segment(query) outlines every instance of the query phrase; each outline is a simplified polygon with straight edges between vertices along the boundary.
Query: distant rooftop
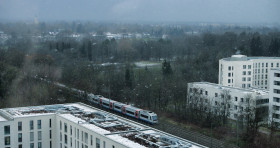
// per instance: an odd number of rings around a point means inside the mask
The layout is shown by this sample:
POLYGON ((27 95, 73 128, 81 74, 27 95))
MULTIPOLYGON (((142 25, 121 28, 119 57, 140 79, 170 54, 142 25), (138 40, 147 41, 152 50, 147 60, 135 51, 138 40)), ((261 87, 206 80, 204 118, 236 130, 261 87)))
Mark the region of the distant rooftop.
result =
POLYGON ((245 88, 247 89, 243 88, 236 87, 224 86, 219 84, 207 82, 193 82, 190 84, 195 84, 207 86, 213 87, 218 89, 227 90, 232 90, 241 91, 245 93, 259 93, 261 95, 268 95, 269 91, 265 89, 255 88, 245 88))
POLYGON ((51 115, 55 115, 59 116, 97 133, 105 136, 128 147, 139 148, 155 147, 162 148, 173 147, 190 148, 194 148, 205 147, 198 144, 192 142, 157 130, 130 120, 108 113, 96 108, 80 103, 73 103, 69 104, 62 104, 52 105, 34 106, 28 107, 10 108, 0 109, 0 122, 11 120, 15 118, 26 117, 30 116, 51 115))
POLYGON ((247 61, 257 59, 279 59, 280 61, 280 57, 248 57, 245 55, 233 55, 230 57, 224 58, 221 60, 230 61, 247 61))

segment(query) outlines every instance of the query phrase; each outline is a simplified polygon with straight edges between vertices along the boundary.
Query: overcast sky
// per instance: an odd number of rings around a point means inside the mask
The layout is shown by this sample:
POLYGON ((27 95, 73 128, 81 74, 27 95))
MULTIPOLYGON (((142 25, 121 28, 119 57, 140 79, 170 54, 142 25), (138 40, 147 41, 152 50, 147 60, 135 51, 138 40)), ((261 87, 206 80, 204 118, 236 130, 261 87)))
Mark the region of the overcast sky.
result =
POLYGON ((280 0, 0 0, 0 20, 9 20, 13 21, 24 20, 33 20, 36 16, 39 21, 58 20, 65 20, 69 21, 76 20, 104 21, 135 22, 149 21, 156 22, 213 22, 236 23, 280 23, 280 0))

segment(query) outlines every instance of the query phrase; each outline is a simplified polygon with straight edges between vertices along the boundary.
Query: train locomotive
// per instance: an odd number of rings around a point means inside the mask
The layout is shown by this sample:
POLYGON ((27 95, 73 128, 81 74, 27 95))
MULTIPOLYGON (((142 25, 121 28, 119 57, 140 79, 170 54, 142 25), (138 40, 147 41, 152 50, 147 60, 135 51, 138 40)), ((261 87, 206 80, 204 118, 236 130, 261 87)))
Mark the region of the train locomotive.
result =
POLYGON ((112 100, 99 95, 89 94, 88 95, 88 100, 90 103, 99 105, 100 107, 108 109, 113 111, 118 112, 125 115, 151 124, 156 124, 158 123, 157 114, 153 112, 145 110, 129 105, 112 100))

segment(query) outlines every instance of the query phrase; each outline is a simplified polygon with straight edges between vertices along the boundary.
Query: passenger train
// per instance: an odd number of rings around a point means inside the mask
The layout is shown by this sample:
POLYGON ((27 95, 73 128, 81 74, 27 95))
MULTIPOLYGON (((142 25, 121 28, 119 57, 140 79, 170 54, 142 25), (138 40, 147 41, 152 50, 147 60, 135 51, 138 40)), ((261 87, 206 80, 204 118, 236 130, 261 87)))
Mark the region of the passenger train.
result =
POLYGON ((157 114, 153 112, 149 111, 134 107, 133 106, 118 102, 104 97, 99 95, 89 94, 88 95, 88 99, 87 99, 90 103, 98 105, 103 108, 105 108, 113 111, 118 112, 127 116, 129 116, 148 123, 152 124, 156 124, 158 123, 157 114))

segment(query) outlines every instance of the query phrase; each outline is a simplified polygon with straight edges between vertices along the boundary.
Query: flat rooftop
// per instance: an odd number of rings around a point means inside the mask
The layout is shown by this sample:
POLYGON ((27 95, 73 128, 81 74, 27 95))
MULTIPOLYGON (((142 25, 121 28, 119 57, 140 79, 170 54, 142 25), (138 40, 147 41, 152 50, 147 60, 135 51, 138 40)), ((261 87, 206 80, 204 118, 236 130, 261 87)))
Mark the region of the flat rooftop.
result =
POLYGON ((213 83, 207 82, 193 82, 188 84, 201 85, 208 87, 216 88, 217 89, 228 90, 232 90, 240 92, 249 93, 259 93, 261 95, 268 95, 269 91, 265 89, 253 88, 242 88, 236 87, 224 86, 220 84, 213 83))
POLYGON ((248 57, 245 55, 233 55, 230 57, 224 58, 221 60, 230 61, 246 61, 258 59, 276 59, 280 60, 280 57, 248 57))
POLYGON ((112 140, 122 144, 128 147, 139 148, 164 148, 170 147, 193 148, 205 147, 195 143, 163 132, 127 119, 101 110, 81 103, 72 103, 70 104, 62 104, 52 105, 34 106, 28 107, 10 108, 0 109, 0 122, 8 121, 7 119, 19 118, 24 117, 36 116, 49 115, 54 114, 79 125, 101 135, 105 136, 112 140))

